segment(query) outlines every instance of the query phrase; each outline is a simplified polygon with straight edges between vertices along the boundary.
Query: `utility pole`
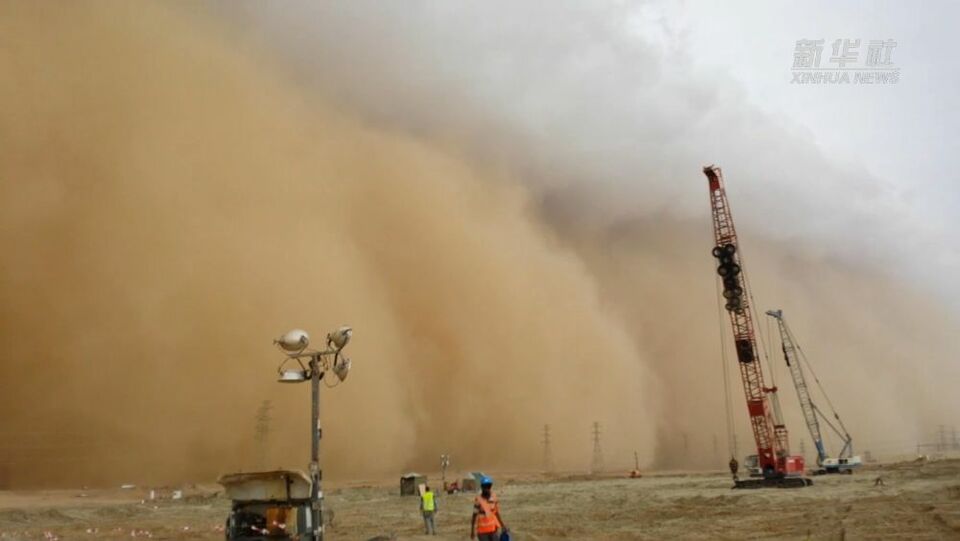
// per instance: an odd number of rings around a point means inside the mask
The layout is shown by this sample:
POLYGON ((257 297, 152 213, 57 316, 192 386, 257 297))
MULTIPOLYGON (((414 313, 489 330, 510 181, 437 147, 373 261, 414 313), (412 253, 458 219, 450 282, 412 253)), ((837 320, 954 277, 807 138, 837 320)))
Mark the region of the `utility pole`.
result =
POLYGON ((635 471, 639 472, 639 462, 638 453, 635 449, 634 453, 635 465, 635 471))
POLYGON ((592 431, 594 447, 593 448, 593 456, 592 460, 591 473, 598 473, 603 471, 604 467, 604 463, 602 450, 600 442, 600 422, 594 422, 592 431))
POLYGON ((266 467, 267 447, 270 430, 270 412, 272 405, 270 400, 264 400, 258 408, 255 420, 255 424, 254 437, 256 445, 256 460, 258 469, 263 469, 266 467))
POLYGON ((550 428, 549 424, 545 424, 543 428, 543 434, 541 442, 543 446, 543 471, 546 473, 553 473, 553 461, 550 436, 550 428))

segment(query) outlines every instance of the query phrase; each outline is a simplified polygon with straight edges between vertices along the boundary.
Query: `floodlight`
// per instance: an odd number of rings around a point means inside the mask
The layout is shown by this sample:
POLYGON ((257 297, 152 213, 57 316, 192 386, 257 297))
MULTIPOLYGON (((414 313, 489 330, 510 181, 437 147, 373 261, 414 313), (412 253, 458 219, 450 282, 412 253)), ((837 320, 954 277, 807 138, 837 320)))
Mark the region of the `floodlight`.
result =
POLYGON ((281 383, 298 383, 306 381, 309 379, 306 372, 302 370, 285 370, 280 372, 280 376, 278 380, 281 383))
POLYGON ((289 352, 297 353, 305 349, 309 344, 309 335, 304 331, 300 329, 295 329, 288 332, 273 342, 277 344, 283 349, 289 352))
POLYGON ((334 373, 338 378, 341 382, 345 380, 348 374, 352 364, 350 359, 344 356, 339 356, 332 369, 334 373))
POLYGON ((348 343, 352 335, 352 328, 348 326, 342 326, 334 332, 327 334, 327 342, 328 346, 332 346, 337 351, 342 350, 348 343))

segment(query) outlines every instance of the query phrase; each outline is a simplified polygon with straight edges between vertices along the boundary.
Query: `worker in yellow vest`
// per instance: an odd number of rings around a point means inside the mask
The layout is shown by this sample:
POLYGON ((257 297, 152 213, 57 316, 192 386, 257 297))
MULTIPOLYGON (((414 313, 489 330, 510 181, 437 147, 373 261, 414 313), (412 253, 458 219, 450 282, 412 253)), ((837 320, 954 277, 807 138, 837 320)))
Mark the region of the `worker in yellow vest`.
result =
POLYGON ((437 503, 435 493, 431 490, 429 486, 425 486, 420 501, 420 507, 423 517, 425 528, 425 534, 430 535, 436 535, 434 516, 437 511, 437 503))
POLYGON ((471 526, 470 539, 476 538, 480 541, 496 541, 507 537, 508 529, 504 523, 500 514, 499 500, 492 490, 493 480, 484 475, 481 479, 481 493, 475 497, 473 514, 471 520, 471 526))

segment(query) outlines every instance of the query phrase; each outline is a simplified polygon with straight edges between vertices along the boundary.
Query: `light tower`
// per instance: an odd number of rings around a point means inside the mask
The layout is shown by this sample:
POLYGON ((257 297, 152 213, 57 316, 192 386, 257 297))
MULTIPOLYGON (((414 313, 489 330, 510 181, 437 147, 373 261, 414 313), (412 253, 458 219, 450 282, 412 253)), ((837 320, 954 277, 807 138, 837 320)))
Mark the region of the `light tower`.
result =
POLYGON ((441 454, 441 471, 442 487, 445 492, 447 488, 446 476, 446 472, 450 464, 450 454, 441 454))
POLYGON ((274 341, 286 356, 278 368, 280 383, 298 383, 311 381, 311 461, 309 466, 311 481, 311 495, 310 537, 315 541, 323 541, 324 532, 323 517, 323 494, 321 488, 322 472, 320 468, 320 440, 322 436, 319 413, 320 404, 319 399, 320 383, 328 371, 332 371, 337 378, 337 382, 330 384, 328 377, 325 385, 332 388, 345 380, 351 367, 351 360, 342 354, 342 350, 352 338, 352 329, 346 325, 327 335, 327 341, 325 350, 309 350, 309 336, 305 331, 297 329, 290 331, 274 341), (296 363, 297 368, 283 368, 290 361, 296 363))

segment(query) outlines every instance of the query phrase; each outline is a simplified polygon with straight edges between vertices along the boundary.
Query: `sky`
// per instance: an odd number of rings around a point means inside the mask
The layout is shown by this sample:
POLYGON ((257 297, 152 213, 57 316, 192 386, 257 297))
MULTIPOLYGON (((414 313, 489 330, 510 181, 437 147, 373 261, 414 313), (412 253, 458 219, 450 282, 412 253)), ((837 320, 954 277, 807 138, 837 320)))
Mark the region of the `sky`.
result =
MULTIPOLYGON (((809 134, 809 139, 835 162, 856 164, 894 188, 906 214, 922 235, 908 240, 925 244, 930 258, 915 270, 937 284, 951 288, 943 279, 945 269, 956 269, 960 258, 956 231, 960 228, 960 186, 957 181, 960 164, 960 68, 950 52, 955 38, 953 21, 960 19, 960 6, 956 2, 936 1, 917 3, 890 1, 728 2, 656 2, 639 9, 638 31, 680 48, 698 66, 719 71, 741 84, 752 105, 804 128, 809 134), (869 40, 892 39, 898 43, 891 59, 901 70, 901 81, 895 85, 790 85, 794 49, 797 39, 825 39, 823 66, 834 39, 861 39, 861 59, 869 40)), ((953 306, 959 306, 956 287, 949 289, 953 306)))

